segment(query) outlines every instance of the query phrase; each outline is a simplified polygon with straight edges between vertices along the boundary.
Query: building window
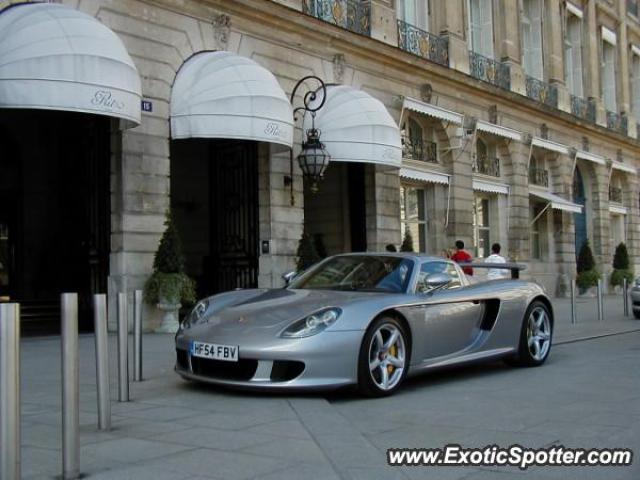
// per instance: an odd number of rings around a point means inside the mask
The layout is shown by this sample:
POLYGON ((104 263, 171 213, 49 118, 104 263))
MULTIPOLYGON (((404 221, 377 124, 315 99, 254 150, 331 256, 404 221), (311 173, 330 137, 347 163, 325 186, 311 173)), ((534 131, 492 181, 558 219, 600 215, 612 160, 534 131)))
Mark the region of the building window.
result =
POLYGON ((426 243, 427 235, 427 231, 426 200, 425 189, 406 185, 402 185, 400 189, 401 225, 403 240, 408 230, 412 240, 413 251, 418 252, 427 252, 427 247, 426 243))
POLYGON ((543 61, 542 28, 542 15, 541 0, 524 0, 523 7, 522 23, 523 53, 523 67, 526 74, 539 80, 543 80, 543 61))
POLYGON ((547 188, 549 187, 548 169, 547 171, 546 167, 546 163, 543 157, 537 156, 532 155, 530 160, 529 169, 529 183, 535 185, 547 188))
POLYGON ((577 97, 583 97, 584 94, 583 89, 582 52, 582 19, 575 15, 568 12, 567 17, 565 43, 565 80, 569 93, 577 97))
POLYGON ((468 0, 469 30, 470 49, 479 54, 489 58, 493 58, 494 54, 492 11, 492 0, 468 0))
POLYGON ((545 204, 536 203, 531 205, 530 210, 530 220, 531 224, 530 233, 530 243, 531 251, 530 256, 532 260, 542 260, 544 257, 546 249, 546 244, 545 240, 547 215, 545 210, 546 206, 545 204))
POLYGON ((602 92, 604 105, 607 111, 613 112, 617 112, 616 87, 616 59, 615 61, 616 51, 615 46, 604 39, 602 42, 602 53, 601 74, 602 92))
POLYGON ((611 214, 610 220, 611 222, 611 238, 612 252, 615 252, 615 248, 621 243, 626 243, 626 231, 625 220, 626 216, 618 214, 611 214))
POLYGON ((428 0, 398 0, 397 7, 397 18, 411 25, 419 28, 425 31, 429 31, 429 23, 428 0))
POLYGON ((490 199, 482 196, 476 196, 474 200, 473 209, 474 243, 477 257, 487 257, 490 253, 490 199))
POLYGON ((637 122, 640 122, 640 51, 632 53, 631 70, 631 80, 632 110, 635 118, 637 122))

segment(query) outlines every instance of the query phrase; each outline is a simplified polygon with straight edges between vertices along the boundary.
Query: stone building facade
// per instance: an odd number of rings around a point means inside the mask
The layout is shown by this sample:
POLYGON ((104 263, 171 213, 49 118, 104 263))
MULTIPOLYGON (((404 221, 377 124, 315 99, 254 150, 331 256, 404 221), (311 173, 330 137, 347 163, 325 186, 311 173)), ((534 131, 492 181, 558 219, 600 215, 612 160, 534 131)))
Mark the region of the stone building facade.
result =
MULTIPOLYGON (((640 25, 637 2, 622 0, 390 0, 81 0, 63 0, 65 6, 95 18, 118 36, 140 75, 142 110, 139 125, 132 128, 112 118, 107 126, 110 176, 108 269, 103 269, 113 313, 116 292, 140 289, 148 275, 170 205, 184 239, 189 273, 200 281, 202 294, 242 286, 276 287, 282 285, 281 275, 294 267, 298 242, 303 232, 322 235, 328 254, 357 250, 384 250, 389 243, 398 247, 409 230, 415 249, 439 254, 461 238, 475 256, 487 256, 490 243, 501 242, 505 256, 528 265, 527 275, 561 296, 575 273, 576 251, 586 239, 590 240, 599 270, 608 276, 616 243, 626 242, 636 271, 640 271, 640 192, 637 179, 640 121, 640 25), (376 158, 331 162, 316 194, 309 192, 296 161, 291 168, 289 149, 267 141, 240 142, 238 135, 227 138, 193 135, 185 140, 172 137, 174 88, 185 63, 205 53, 223 51, 250 60, 274 75, 287 98, 300 78, 313 74, 329 85, 349 86, 381 102, 397 126, 402 157, 393 168, 376 158), (238 217, 228 217, 235 206, 249 202, 253 206, 238 217), (219 239, 227 227, 231 240, 223 245, 219 239), (233 230, 231 222, 239 222, 245 227, 233 230), (219 272, 230 270, 229 279, 219 272)), ((12 108, 4 129, 17 145, 29 119, 0 97, 0 106, 12 108)), ((300 118, 292 131, 294 160, 304 136, 300 118)), ((22 278, 18 290, 27 293, 29 280, 22 278)))

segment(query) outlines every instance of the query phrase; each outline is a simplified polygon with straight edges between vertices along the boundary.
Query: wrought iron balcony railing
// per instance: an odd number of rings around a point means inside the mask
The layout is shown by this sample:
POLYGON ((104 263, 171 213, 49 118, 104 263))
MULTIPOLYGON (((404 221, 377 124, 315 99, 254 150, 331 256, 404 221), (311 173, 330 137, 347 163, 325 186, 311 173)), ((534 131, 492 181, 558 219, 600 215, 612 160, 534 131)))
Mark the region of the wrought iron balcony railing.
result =
POLYGON ((476 156, 473 161, 472 166, 473 173, 475 173, 495 177, 500 177, 500 162, 498 158, 484 157, 486 156, 478 157, 476 156))
POLYGON ((371 6, 369 0, 303 0, 303 12, 317 18, 362 35, 370 36, 371 30, 371 6))
POLYGON ((635 16, 638 17, 639 9, 638 4, 638 0, 627 0, 627 12, 630 13, 635 16))
POLYGON ((511 86, 510 75, 510 67, 506 64, 484 56, 470 50, 469 54, 471 75, 475 78, 492 84, 509 91, 511 86))
POLYGON ((526 95, 530 98, 554 108, 557 108, 558 102, 558 92, 556 86, 526 75, 525 79, 526 95))
POLYGON ((607 124, 607 128, 614 130, 624 135, 628 135, 628 125, 627 116, 613 112, 608 111, 606 112, 607 124))
POLYGON ((445 66, 449 66, 448 48, 448 38, 437 36, 412 25, 401 20, 397 20, 398 30, 398 36, 399 48, 406 51, 434 62, 445 66))
POLYGON ((402 148, 403 158, 413 160, 433 163, 437 163, 437 144, 433 142, 416 139, 411 139, 408 135, 403 135, 402 140, 402 148))
POLYGON ((545 187, 549 187, 549 177, 548 170, 531 166, 529 168, 529 183, 535 185, 545 187))
POLYGON ((610 202, 622 204, 623 202, 623 192, 622 188, 610 186, 609 189, 609 200, 610 202))
POLYGON ((573 115, 586 120, 590 122, 595 123, 596 117, 596 112, 595 103, 591 100, 586 99, 572 95, 571 96, 571 112, 573 115))

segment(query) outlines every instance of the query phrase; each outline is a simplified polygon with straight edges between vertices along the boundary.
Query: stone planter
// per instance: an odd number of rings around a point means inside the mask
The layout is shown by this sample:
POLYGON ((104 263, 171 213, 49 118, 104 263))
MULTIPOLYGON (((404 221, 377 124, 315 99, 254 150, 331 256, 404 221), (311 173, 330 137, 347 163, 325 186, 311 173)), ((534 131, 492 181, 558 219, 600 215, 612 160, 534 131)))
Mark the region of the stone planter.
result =
POLYGON ((161 298, 159 303, 157 304, 157 308, 164 312, 161 324, 155 331, 157 333, 177 333, 179 326, 179 321, 178 314, 181 304, 174 299, 168 300, 170 299, 161 298))

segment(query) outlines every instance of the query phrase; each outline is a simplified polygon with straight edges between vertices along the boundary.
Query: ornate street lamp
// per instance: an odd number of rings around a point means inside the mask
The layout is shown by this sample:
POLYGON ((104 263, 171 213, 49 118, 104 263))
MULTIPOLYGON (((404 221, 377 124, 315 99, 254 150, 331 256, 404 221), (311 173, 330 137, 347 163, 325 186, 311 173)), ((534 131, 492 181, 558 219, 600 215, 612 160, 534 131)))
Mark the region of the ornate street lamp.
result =
MULTIPOLYGON (((309 89, 303 97, 303 106, 294 109, 294 122, 297 121, 297 113, 303 111, 303 116, 309 113, 312 119, 312 127, 306 131, 306 141, 302 141, 302 149, 297 158, 304 179, 311 182, 311 192, 315 194, 318 190, 318 184, 323 178, 324 173, 330 161, 330 156, 320 140, 321 131, 315 128, 315 114, 324 105, 326 98, 326 87, 323 81, 319 78, 315 76, 306 76, 297 82, 291 94, 291 104, 293 105, 295 95, 298 89, 302 84, 309 89), (305 82, 310 80, 319 83, 319 87, 313 91, 305 82), (321 101, 317 101, 320 90, 322 95, 321 101)), ((290 152, 290 176, 286 180, 291 188, 291 205, 295 204, 293 185, 293 149, 290 152)))

